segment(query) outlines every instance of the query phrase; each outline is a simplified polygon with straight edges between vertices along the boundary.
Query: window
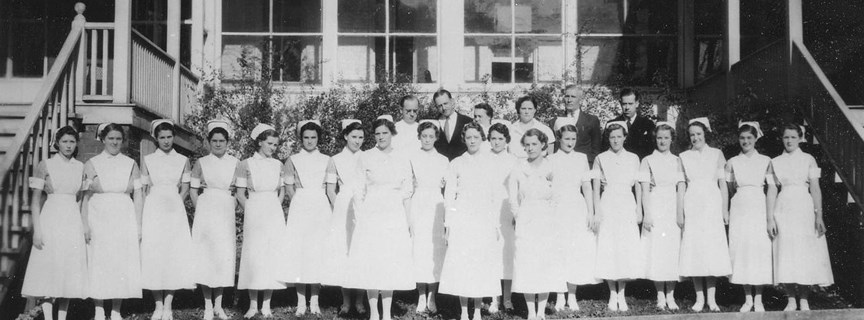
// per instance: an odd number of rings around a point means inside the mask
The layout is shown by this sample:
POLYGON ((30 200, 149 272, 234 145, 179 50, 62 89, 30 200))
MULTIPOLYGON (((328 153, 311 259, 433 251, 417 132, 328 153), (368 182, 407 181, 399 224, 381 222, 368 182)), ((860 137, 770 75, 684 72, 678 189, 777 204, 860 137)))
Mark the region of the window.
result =
POLYGON ((565 64, 563 41, 563 1, 556 0, 465 0, 465 32, 463 56, 464 78, 465 82, 524 83, 561 81, 565 64))
POLYGON ((401 82, 422 83, 430 83, 437 82, 439 78, 439 53, 437 33, 437 2, 433 0, 338 0, 338 77, 343 82, 381 82, 388 78, 401 82))
POLYGON ((223 0, 222 72, 227 79, 238 79, 250 76, 254 77, 268 75, 275 81, 305 83, 321 83, 320 65, 322 58, 322 25, 321 0, 223 0))
POLYGON ((695 41, 693 50, 696 58, 694 61, 696 64, 693 69, 695 73, 694 80, 697 82, 703 80, 712 75, 722 71, 724 54, 723 39, 725 25, 721 13, 726 9, 723 0, 698 0, 694 2, 695 41))
POLYGON ((622 82, 631 85, 649 85, 661 83, 677 83, 678 48, 677 48, 678 0, 579 0, 578 5, 578 41, 579 45, 577 54, 578 70, 580 79, 589 83, 608 82, 622 82))

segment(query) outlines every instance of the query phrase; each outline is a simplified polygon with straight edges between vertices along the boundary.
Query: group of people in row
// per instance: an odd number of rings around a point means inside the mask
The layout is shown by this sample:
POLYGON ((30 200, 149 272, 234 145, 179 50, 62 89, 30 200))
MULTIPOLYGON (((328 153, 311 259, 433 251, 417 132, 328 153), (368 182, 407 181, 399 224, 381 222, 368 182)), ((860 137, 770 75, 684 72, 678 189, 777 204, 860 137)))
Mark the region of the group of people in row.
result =
MULTIPOLYGON (((317 297, 321 285, 342 287, 342 312, 365 309, 362 294, 367 294, 370 320, 391 319, 392 291, 418 289, 417 312, 435 312, 437 292, 459 296, 462 319, 468 319, 469 298, 475 305, 473 319, 480 320, 481 298, 492 297, 489 313, 512 307, 511 292, 524 293, 530 319, 544 319, 549 293, 559 293, 555 309, 577 309, 576 288, 606 282, 610 290, 608 309, 626 311, 625 289, 629 279, 654 280, 659 308, 678 309, 673 292, 680 279, 692 279, 696 290, 695 311, 719 309, 714 296, 717 276, 745 287, 745 302, 740 311, 765 311, 760 296, 764 285, 785 284, 789 300, 786 310, 808 310, 809 285, 830 285, 833 280, 827 248, 818 180, 820 171, 813 157, 798 149, 803 133, 795 124, 782 128, 785 153, 771 160, 753 148, 761 133, 758 122, 741 123, 738 133, 742 153, 727 161, 719 150, 705 144, 711 128, 706 118, 692 119, 686 128, 692 148, 676 156, 669 151, 676 135, 673 123, 654 123, 638 115, 638 95, 630 89, 622 92, 623 120, 607 122, 603 136, 610 149, 600 153, 599 120, 579 110, 580 88, 571 85, 564 90, 566 115, 556 118, 550 127, 533 118, 537 102, 526 96, 516 103, 520 119, 511 124, 492 120, 491 107, 477 105, 475 119, 456 113, 450 93, 440 89, 431 99, 442 112, 439 119, 416 120, 419 99, 409 95, 402 100, 402 122, 384 114, 368 126, 350 118, 340 122, 344 150, 330 157, 317 150, 323 129, 316 119, 298 122, 296 135, 302 149, 283 162, 273 158, 281 137, 271 125, 259 124, 250 132, 256 153, 241 161, 225 152, 234 132, 226 121, 212 120, 206 126, 210 153, 193 164, 173 149, 175 126, 168 120, 154 120, 150 129, 159 149, 143 157, 140 166, 120 152, 127 133, 118 124, 102 124, 96 129, 105 151, 83 163, 75 159, 79 133, 67 126, 53 134, 57 154, 39 165, 29 183, 33 189, 33 247, 22 291, 23 296, 58 298, 58 319, 64 319, 70 298, 93 298, 96 319, 105 319, 104 300, 112 300, 111 319, 119 319, 122 299, 142 297, 142 289, 151 291, 156 305, 152 319, 172 319, 173 291, 202 287, 206 320, 228 317, 222 307, 222 290, 235 285, 235 211, 239 202, 244 216, 237 289, 249 291, 250 307, 244 316, 269 315, 272 291, 295 286, 298 299, 296 314, 321 313, 317 297), (654 150, 641 157, 627 149, 647 133, 654 150), (190 229, 183 201, 188 195, 196 209, 190 229), (376 146, 366 151, 360 149, 367 134, 373 134, 376 146), (281 204, 286 196, 291 200, 286 216, 281 204)), ((46 319, 53 318, 51 298, 42 303, 46 319)))

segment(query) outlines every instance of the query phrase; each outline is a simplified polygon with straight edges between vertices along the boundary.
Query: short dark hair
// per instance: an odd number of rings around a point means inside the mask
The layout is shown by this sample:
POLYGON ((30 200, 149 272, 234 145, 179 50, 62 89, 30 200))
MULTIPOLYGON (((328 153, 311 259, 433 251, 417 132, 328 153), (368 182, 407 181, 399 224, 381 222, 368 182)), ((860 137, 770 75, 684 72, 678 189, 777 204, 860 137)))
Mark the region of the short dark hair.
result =
POLYGON ((536 99, 532 96, 523 96, 518 99, 515 106, 517 113, 521 111, 522 104, 527 101, 530 101, 536 110, 538 106, 536 99))
MULTIPOLYGON (((52 142, 55 149, 59 151, 59 142, 64 136, 69 135, 74 138, 76 142, 80 142, 80 136, 77 130, 72 127, 67 125, 57 130, 56 132, 54 141, 52 142)), ((77 144, 75 148, 72 155, 73 157, 77 156, 78 149, 77 144)))
POLYGON ((394 135, 398 134, 395 128, 395 127, 394 123, 386 119, 380 118, 381 119, 376 119, 372 124, 372 128, 371 128, 373 132, 378 128, 385 125, 392 135, 394 135))
POLYGON ((419 138, 423 131, 424 131, 428 129, 434 129, 436 137, 440 134, 440 130, 434 123, 430 122, 424 122, 419 124, 417 131, 418 137, 419 138))
POLYGON ((635 101, 640 101, 640 96, 639 92, 632 88, 627 87, 621 90, 619 94, 619 100, 623 100, 623 97, 631 95, 635 96, 635 101))
POLYGON ((617 123, 613 123, 613 124, 608 125, 605 130, 605 134, 608 141, 608 136, 613 132, 620 129, 625 137, 628 135, 627 131, 625 127, 617 123))
POLYGON ((691 127, 698 127, 702 129, 705 136, 707 137, 707 136, 709 132, 708 127, 703 123, 699 121, 695 121, 693 122, 688 124, 687 129, 688 133, 691 127))
POLYGON ((527 138, 528 137, 534 136, 532 137, 537 137, 540 142, 544 144, 543 150, 545 150, 548 146, 548 136, 540 130, 536 128, 531 128, 523 135, 520 141, 520 145, 521 143, 524 147, 526 137, 527 138))
POLYGON ((448 90, 444 89, 440 89, 434 93, 432 99, 434 105, 434 102, 438 97, 443 95, 447 95, 450 100, 452 100, 452 96, 450 92, 448 90))
POLYGON ((365 137, 365 131, 362 126, 363 125, 359 122, 353 122, 347 126, 341 131, 341 135, 340 138, 344 140, 346 139, 344 137, 348 135, 352 132, 358 130, 363 131, 365 137))
POLYGON ((740 136, 741 134, 746 132, 749 133, 755 137, 758 137, 758 133, 757 129, 749 124, 744 124, 738 128, 738 135, 740 136))
POLYGON ((125 142, 126 137, 126 133, 122 126, 118 124, 114 123, 109 123, 101 130, 103 131, 98 132, 98 136, 100 140, 104 141, 104 140, 109 132, 113 131, 121 132, 122 138, 125 142))
POLYGON ((419 103, 419 99, 415 96, 410 94, 408 95, 406 95, 401 98, 399 104, 400 107, 404 108, 404 104, 408 101, 418 101, 419 103))
POLYGON ((306 131, 311 130, 315 131, 318 138, 319 138, 319 142, 322 137, 323 131, 322 127, 319 125, 313 122, 308 122, 301 126, 301 127, 298 133, 299 138, 302 139, 302 134, 306 131))
POLYGON ((579 85, 575 84, 570 84, 568 85, 567 85, 562 89, 562 93, 568 91, 566 90, 576 89, 580 91, 582 91, 582 89, 579 85))
POLYGON ((266 140, 270 137, 276 137, 278 140, 279 136, 278 134, 275 130, 271 129, 268 129, 259 134, 252 142, 255 150, 259 150, 261 146, 261 142, 267 141, 266 140))
POLYGON ((800 126, 798 124, 790 123, 785 123, 781 128, 781 135, 787 130, 793 130, 797 132, 799 136, 799 138, 803 138, 804 133, 800 126))
POLYGON ((577 134, 578 135, 579 134, 579 130, 576 126, 571 124, 568 124, 561 127, 555 132, 558 139, 560 140, 564 133, 567 132, 572 132, 577 134))
POLYGON ((229 135, 226 129, 218 127, 209 131, 208 136, 207 134, 208 140, 207 138, 208 141, 212 140, 214 135, 217 134, 222 134, 225 140, 229 140, 229 135))
POLYGON ((154 136, 154 138, 158 138, 159 133, 163 131, 171 131, 172 136, 175 135, 175 129, 174 125, 169 122, 162 122, 156 126, 153 132, 154 136))
POLYGON ((500 123, 496 123, 491 125, 488 136, 491 137, 491 133, 493 132, 497 132, 503 135, 504 136, 507 143, 510 143, 511 139, 510 133, 509 132, 509 128, 504 124, 500 123))
POLYGON ((478 104, 477 104, 473 107, 476 109, 480 109, 484 110, 489 118, 492 118, 494 113, 492 107, 487 103, 483 102, 478 104))
POLYGON ((475 121, 470 122, 464 125, 461 131, 461 134, 463 142, 465 141, 466 132, 470 129, 474 129, 478 131, 481 135, 481 139, 485 141, 486 140, 486 136, 483 130, 481 125, 475 121))

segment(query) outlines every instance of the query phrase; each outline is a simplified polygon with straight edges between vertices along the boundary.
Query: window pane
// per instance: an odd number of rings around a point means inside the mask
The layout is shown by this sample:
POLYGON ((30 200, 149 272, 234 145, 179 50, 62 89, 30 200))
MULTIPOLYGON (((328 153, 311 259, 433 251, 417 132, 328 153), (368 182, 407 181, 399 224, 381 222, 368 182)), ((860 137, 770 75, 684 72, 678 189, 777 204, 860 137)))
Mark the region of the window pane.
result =
POLYGON ((464 78, 466 82, 484 82, 488 79, 496 83, 510 83, 512 78, 512 46, 510 37, 466 37, 463 55, 464 78))
POLYGON ((557 81, 562 79, 564 62, 562 40, 558 37, 533 37, 527 38, 523 37, 521 38, 516 38, 515 47, 516 51, 515 72, 515 82, 525 82, 523 83, 557 81))
POLYGON ((423 83, 432 83, 437 82, 438 76, 438 50, 435 37, 392 37, 390 44, 391 69, 395 76, 394 80, 400 82, 423 83))
POLYGON ((512 29, 512 23, 511 0, 464 0, 465 12, 465 33, 509 33, 512 29))
POLYGON ((592 83, 605 83, 618 81, 634 85, 675 84, 677 80, 677 43, 674 39, 652 38, 626 38, 610 39, 582 39, 580 45, 580 51, 582 55, 580 72, 582 80, 592 83))
POLYGON ((241 79, 245 78, 252 79, 259 78, 261 74, 261 68, 262 62, 266 55, 265 50, 268 40, 266 36, 257 36, 253 37, 245 36, 223 36, 223 43, 221 61, 221 71, 226 79, 241 79))
POLYGON ((321 22, 321 0, 273 0, 273 14, 274 32, 321 32, 322 27, 321 22))
POLYGON ((562 5, 560 0, 517 0, 515 11, 516 16, 514 28, 517 33, 561 33, 562 20, 561 9, 562 5))
POLYGON ((696 64, 694 70, 695 74, 694 78, 697 82, 706 78, 711 75, 721 71, 723 60, 723 42, 722 37, 697 37, 694 48, 697 59, 693 60, 696 64))
POLYGON ((677 29, 677 0, 579 0, 578 5, 579 33, 585 34, 593 33, 675 34, 677 29), (629 7, 624 11, 625 3, 629 7))
POLYGON ((273 65, 274 67, 272 77, 274 81, 294 82, 313 83, 320 83, 321 79, 319 67, 322 55, 321 48, 322 37, 318 36, 310 36, 306 37, 273 37, 273 65))
POLYGON ((385 37, 341 36, 338 40, 339 60, 338 64, 340 73, 339 77, 342 81, 349 82, 369 82, 382 81, 385 77, 385 37))
POLYGON ((436 0, 390 0, 390 24, 391 32, 403 32, 432 33, 436 32, 436 0))
POLYGON ((694 11, 695 33, 698 35, 722 35, 724 30, 723 14, 722 14, 725 9, 723 0, 696 0, 694 3, 694 11))
POLYGON ((623 33, 623 28, 624 0, 580 0, 578 3, 578 15, 579 33, 623 33))
POLYGON ((223 32, 269 32, 270 13, 269 8, 269 0, 222 0, 222 26, 223 32))
POLYGON ((773 0, 763 0, 761 1, 742 1, 740 9, 741 15, 740 21, 741 43, 741 56, 744 57, 752 53, 776 40, 782 38, 784 33, 786 14, 785 1, 773 0))
POLYGON ((385 32, 385 22, 386 16, 384 0, 339 0, 338 5, 338 32, 385 32))

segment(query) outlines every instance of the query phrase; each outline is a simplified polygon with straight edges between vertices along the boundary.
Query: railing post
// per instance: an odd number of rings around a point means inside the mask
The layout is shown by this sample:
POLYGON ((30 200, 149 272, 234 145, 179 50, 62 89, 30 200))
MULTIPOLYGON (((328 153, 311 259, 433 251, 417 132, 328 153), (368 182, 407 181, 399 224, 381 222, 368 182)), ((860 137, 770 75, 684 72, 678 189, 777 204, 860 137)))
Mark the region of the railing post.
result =
POLYGON ((180 40, 181 8, 180 1, 168 1, 167 16, 167 53, 173 58, 174 62, 172 73, 172 91, 171 100, 172 120, 179 124, 180 120, 180 64, 180 40))
POLYGON ((130 101, 131 47, 131 0, 115 0, 115 17, 114 21, 115 27, 114 50, 114 62, 113 79, 114 83, 113 92, 113 102, 118 103, 127 103, 130 101))
POLYGON ((86 9, 86 5, 80 2, 75 4, 74 8, 77 13, 72 23, 72 32, 77 32, 80 28, 81 36, 78 45, 78 52, 77 61, 75 64, 75 101, 83 101, 84 89, 85 82, 84 71, 86 68, 86 44, 87 34, 84 29, 86 23, 86 19, 83 14, 86 9))

